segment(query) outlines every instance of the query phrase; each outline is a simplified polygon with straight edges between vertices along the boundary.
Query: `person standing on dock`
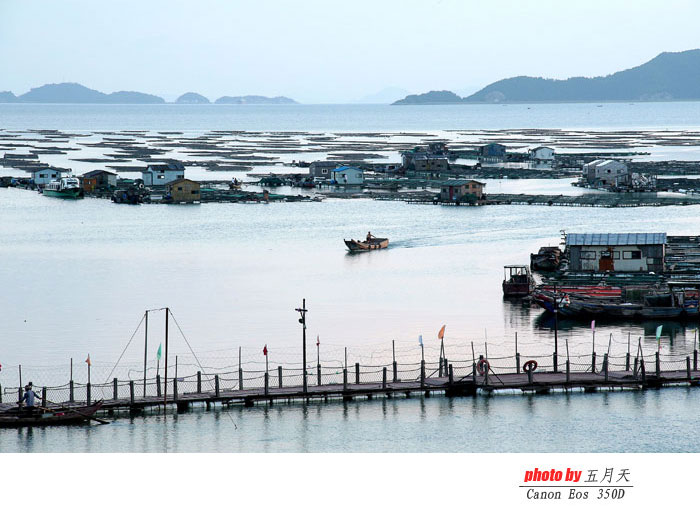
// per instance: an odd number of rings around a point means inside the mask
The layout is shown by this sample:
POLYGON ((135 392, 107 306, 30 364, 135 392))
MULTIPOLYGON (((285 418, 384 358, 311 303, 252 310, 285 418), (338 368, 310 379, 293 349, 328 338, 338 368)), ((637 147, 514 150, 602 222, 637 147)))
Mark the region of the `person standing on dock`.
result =
POLYGON ((32 382, 29 382, 25 387, 25 392, 22 398, 17 404, 21 406, 25 402, 27 411, 30 413, 34 410, 35 404, 35 399, 40 398, 36 392, 32 388, 32 382))

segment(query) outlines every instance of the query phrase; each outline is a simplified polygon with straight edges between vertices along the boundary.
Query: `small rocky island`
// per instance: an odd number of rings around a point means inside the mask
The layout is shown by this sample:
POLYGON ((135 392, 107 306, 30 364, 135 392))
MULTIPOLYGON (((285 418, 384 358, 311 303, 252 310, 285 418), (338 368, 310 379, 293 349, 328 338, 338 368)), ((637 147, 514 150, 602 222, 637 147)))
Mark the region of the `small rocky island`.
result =
POLYGON ((209 104, 210 100, 204 96, 198 93, 192 92, 187 92, 176 99, 175 103, 182 104, 209 104))

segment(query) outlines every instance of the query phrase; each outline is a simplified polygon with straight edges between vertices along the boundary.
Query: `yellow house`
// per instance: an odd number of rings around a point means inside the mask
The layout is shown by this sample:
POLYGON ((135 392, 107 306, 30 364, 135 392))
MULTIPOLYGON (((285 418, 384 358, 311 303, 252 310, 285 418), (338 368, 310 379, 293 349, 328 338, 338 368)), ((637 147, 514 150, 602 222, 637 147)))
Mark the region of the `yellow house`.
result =
POLYGON ((187 179, 177 179, 166 184, 166 201, 174 203, 193 203, 201 201, 200 184, 201 183, 187 179))

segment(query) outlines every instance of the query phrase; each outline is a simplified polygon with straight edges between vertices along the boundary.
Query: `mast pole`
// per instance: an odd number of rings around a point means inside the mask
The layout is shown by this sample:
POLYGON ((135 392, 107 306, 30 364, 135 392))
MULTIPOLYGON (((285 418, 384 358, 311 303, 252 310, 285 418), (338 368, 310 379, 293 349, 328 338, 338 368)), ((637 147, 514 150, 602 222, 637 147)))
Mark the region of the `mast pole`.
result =
POLYGON ((148 316, 149 312, 147 309, 145 312, 145 324, 144 347, 144 363, 143 392, 143 396, 146 397, 147 391, 146 387, 147 371, 147 361, 148 339, 148 316))
POLYGON ((167 406, 167 397, 168 375, 168 348, 169 340, 168 336, 169 316, 169 309, 167 306, 165 309, 165 351, 164 390, 164 407, 167 406))

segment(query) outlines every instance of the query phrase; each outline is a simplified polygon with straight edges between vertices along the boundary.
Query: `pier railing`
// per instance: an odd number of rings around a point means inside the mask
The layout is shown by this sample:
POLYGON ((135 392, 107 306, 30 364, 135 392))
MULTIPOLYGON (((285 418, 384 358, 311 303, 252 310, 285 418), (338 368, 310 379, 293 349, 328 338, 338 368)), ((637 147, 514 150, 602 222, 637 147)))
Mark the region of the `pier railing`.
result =
MULTIPOLYGON (((610 355, 606 352, 594 352, 567 356, 560 353, 533 355, 516 354, 509 356, 486 357, 480 354, 468 359, 427 361, 412 363, 393 362, 389 364, 308 365, 306 373, 309 394, 333 387, 344 389, 369 384, 381 389, 396 388, 398 384, 417 384, 416 389, 429 388, 434 382, 456 384, 470 381, 498 389, 501 376, 527 375, 531 384, 543 375, 566 375, 565 382, 574 381, 583 375, 599 375, 605 383, 610 378, 628 378, 632 382, 643 382, 648 378, 674 373, 691 381, 698 369, 698 350, 691 351, 668 354, 659 352, 631 353, 610 355)), ((304 375, 301 367, 293 368, 278 366, 265 371, 244 369, 215 371, 199 371, 185 375, 169 376, 167 386, 162 374, 148 378, 126 380, 115 378, 105 382, 93 383, 70 381, 62 385, 47 386, 34 381, 34 390, 39 392, 43 405, 93 402, 100 399, 135 404, 140 401, 156 402, 160 399, 173 403, 187 397, 218 398, 227 393, 249 391, 264 396, 283 390, 298 391, 303 388, 304 375)), ((13 403, 20 399, 23 391, 21 387, 0 387, 0 399, 5 403, 13 403)))

